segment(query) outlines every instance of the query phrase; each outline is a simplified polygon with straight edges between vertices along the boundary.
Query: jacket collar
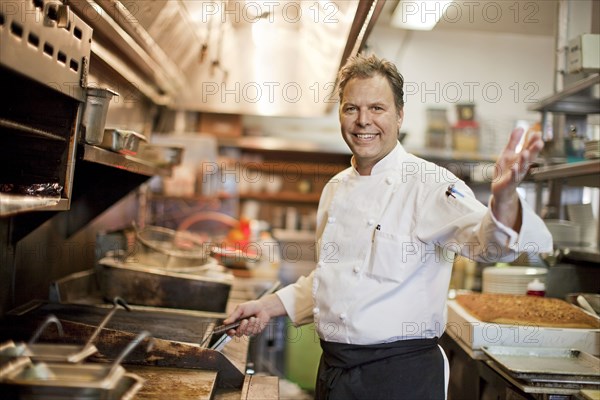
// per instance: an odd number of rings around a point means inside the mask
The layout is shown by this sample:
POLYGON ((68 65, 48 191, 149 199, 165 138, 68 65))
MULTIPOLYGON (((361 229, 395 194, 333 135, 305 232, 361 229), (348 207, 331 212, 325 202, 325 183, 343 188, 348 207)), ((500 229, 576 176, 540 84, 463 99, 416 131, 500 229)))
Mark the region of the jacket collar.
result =
MULTIPOLYGON (((393 150, 389 152, 386 156, 374 165, 371 172, 371 175, 376 175, 397 167, 400 160, 401 160, 408 154, 402 145, 398 142, 396 142, 396 145, 393 150)), ((352 173, 355 175, 360 176, 356 168, 355 156, 352 156, 351 161, 352 169, 352 173)))

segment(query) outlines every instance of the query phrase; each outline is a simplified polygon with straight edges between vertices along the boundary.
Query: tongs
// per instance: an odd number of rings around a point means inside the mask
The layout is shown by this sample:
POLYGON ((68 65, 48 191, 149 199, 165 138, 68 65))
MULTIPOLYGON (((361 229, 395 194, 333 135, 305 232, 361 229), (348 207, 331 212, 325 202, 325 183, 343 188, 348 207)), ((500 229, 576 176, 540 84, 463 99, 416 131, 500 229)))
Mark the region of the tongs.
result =
MULTIPOLYGON (((220 338, 214 342, 210 348, 212 350, 220 351, 232 338, 226 333, 230 330, 237 328, 241 324, 244 319, 249 319, 246 317, 236 321, 232 323, 218 326, 212 329, 210 333, 206 335, 200 343, 200 347, 205 347, 214 335, 223 334, 220 338)), ((272 286, 263 292, 256 298, 257 300, 270 294, 274 293, 281 285, 281 281, 276 281, 272 286)))

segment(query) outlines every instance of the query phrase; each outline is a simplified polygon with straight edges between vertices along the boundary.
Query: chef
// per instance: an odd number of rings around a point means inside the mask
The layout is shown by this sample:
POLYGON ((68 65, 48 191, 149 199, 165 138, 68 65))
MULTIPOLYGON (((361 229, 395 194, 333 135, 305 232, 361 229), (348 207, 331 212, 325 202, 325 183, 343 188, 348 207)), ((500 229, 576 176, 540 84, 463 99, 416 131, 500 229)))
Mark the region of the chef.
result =
POLYGON ((449 171, 406 152, 397 139, 403 119, 403 79, 392 62, 373 56, 359 55, 351 58, 339 73, 339 116, 342 135, 353 154, 351 166, 331 179, 322 192, 317 217, 318 263, 311 274, 269 296, 239 305, 224 323, 244 320, 230 335, 251 335, 261 332, 272 317, 286 315, 297 325, 314 322, 323 348, 316 385, 316 399, 442 399, 446 397, 449 374, 448 362, 437 341, 444 331, 447 292, 455 253, 484 262, 513 261, 520 253, 547 252, 552 251, 552 239, 543 222, 518 195, 516 188, 525 175, 529 164, 543 148, 543 142, 538 134, 528 135, 520 153, 515 150, 524 132, 519 129, 512 132, 507 145, 497 160, 488 208, 478 202, 469 188, 449 171))

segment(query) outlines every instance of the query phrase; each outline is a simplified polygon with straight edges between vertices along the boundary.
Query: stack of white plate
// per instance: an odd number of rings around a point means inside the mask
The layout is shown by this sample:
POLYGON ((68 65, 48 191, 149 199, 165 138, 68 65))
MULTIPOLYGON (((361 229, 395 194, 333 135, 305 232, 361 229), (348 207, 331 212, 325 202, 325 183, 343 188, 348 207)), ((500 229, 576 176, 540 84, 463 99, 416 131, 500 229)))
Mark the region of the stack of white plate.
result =
POLYGON ((581 225, 573 221, 549 219, 544 221, 552 236, 555 246, 562 247, 567 247, 572 246, 576 247, 581 246, 581 225))
POLYGON ((522 295, 527 294, 527 284, 537 279, 544 284, 547 273, 547 268, 540 268, 516 266, 509 267, 490 267, 484 268, 482 279, 482 291, 485 293, 498 293, 522 295))
POLYGON ((592 140, 585 142, 584 157, 584 158, 589 159, 595 159, 600 158, 600 141, 598 140, 592 140))
POLYGON ((567 205, 569 220, 580 226, 580 243, 581 247, 595 247, 597 243, 597 232, 598 222, 594 215, 591 202, 586 204, 571 204, 567 205))

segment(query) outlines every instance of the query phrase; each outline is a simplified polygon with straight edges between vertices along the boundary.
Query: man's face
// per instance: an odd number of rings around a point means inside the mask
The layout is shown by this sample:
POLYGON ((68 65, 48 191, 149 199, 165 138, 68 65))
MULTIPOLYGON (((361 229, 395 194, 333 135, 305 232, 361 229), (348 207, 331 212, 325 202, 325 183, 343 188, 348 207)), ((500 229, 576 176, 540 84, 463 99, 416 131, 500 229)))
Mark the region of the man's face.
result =
POLYGON ((390 152, 396 145, 398 132, 402 123, 403 111, 397 111, 395 106, 393 93, 391 87, 386 78, 380 75, 369 78, 354 78, 348 81, 344 90, 339 112, 342 136, 354 155, 358 171, 362 175, 369 175, 373 166, 390 152))

